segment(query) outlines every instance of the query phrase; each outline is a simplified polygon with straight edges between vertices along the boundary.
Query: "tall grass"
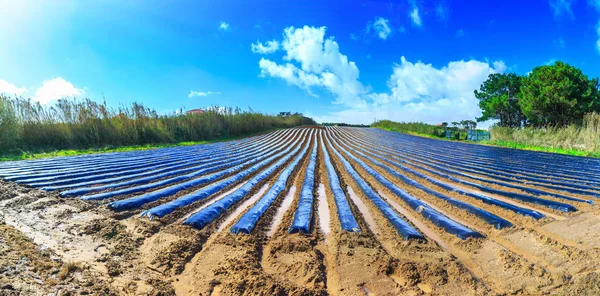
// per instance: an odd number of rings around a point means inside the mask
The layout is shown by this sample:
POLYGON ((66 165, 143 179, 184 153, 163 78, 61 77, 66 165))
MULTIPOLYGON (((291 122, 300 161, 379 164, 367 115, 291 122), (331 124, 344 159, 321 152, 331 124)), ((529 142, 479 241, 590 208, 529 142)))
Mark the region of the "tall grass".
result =
POLYGON ((376 127, 384 129, 391 131, 420 134, 420 135, 439 136, 444 130, 444 128, 429 124, 418 122, 413 122, 409 123, 405 122, 396 122, 388 120, 381 120, 376 122, 371 125, 372 127, 376 127))
POLYGON ((600 114, 594 113, 588 113, 584 117, 582 126, 572 125, 565 127, 558 127, 536 128, 531 127, 521 128, 493 127, 491 130, 491 139, 490 144, 508 147, 555 152, 578 155, 595 156, 600 156, 600 114))
POLYGON ((62 149, 82 149, 115 146, 158 144, 198 141, 237 137, 278 128, 283 128, 316 123, 311 119, 301 115, 275 116, 258 113, 251 110, 247 111, 236 108, 211 108, 202 114, 162 115, 140 103, 114 108, 108 107, 105 102, 98 103, 88 99, 79 100, 72 98, 61 99, 51 106, 44 106, 25 99, 0 95, 0 154, 4 155, 26 151, 42 151, 62 149))

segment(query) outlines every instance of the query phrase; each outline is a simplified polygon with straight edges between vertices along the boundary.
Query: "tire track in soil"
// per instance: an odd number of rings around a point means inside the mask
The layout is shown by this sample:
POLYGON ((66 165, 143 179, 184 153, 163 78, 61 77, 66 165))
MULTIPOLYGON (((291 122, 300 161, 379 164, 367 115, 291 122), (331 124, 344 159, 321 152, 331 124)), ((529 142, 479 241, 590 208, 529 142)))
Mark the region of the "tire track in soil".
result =
MULTIPOLYGON (((75 266, 79 266, 74 278, 67 277, 72 281, 85 287, 90 286, 95 293, 104 295, 161 293, 165 295, 170 295, 172 290, 164 278, 141 267, 133 264, 139 255, 137 248, 140 237, 134 233, 130 233, 116 220, 103 216, 102 212, 85 202, 77 199, 67 199, 61 198, 55 193, 51 193, 11 184, 10 188, 1 188, 17 192, 15 197, 0 207, 0 215, 9 216, 21 230, 20 234, 26 235, 34 241, 44 249, 56 250, 58 258, 67 262, 72 262, 75 266)), ((81 287, 72 291, 85 289, 81 287)))

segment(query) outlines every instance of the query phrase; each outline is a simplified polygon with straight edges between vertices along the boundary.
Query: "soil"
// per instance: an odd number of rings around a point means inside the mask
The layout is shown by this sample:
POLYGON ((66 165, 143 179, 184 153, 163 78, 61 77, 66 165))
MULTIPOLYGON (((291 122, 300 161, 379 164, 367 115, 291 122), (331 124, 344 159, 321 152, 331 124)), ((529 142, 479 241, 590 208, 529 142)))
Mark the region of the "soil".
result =
MULTIPOLYGON (((361 229, 360 233, 342 230, 320 143, 322 138, 357 150, 372 149, 377 157, 403 156, 402 151, 393 151, 377 144, 370 129, 330 128, 314 128, 310 127, 300 145, 309 149, 289 177, 286 186, 249 234, 231 234, 230 227, 264 195, 295 155, 210 224, 200 230, 181 224, 183 220, 236 190, 256 175, 255 173, 208 198, 179 209, 163 218, 151 220, 138 216, 142 211, 177 198, 204 187, 189 188, 172 196, 123 213, 114 213, 105 206, 108 201, 96 202, 60 197, 57 192, 47 192, 0 179, 0 295, 345 295, 600 295, 600 209, 598 205, 566 201, 547 196, 540 198, 568 203, 579 208, 576 213, 566 213, 492 194, 483 194, 547 214, 546 218, 535 220, 454 192, 450 192, 414 175, 397 171, 437 192, 471 204, 510 221, 514 226, 498 230, 473 214, 403 182, 368 159, 353 151, 348 151, 406 192, 452 220, 482 234, 483 238, 462 240, 440 228, 378 181, 358 164, 342 153, 369 186, 425 238, 404 240, 381 211, 361 189, 329 145, 324 142, 352 211, 361 229), (318 144, 310 233, 288 233, 297 208, 314 138, 318 144)), ((519 190, 468 180, 503 191, 525 193, 519 190)), ((514 184, 554 193, 535 184, 514 184)), ((421 173, 444 182, 450 182, 428 172, 414 168, 421 173)), ((468 191, 477 191, 472 187, 448 183, 468 191)), ((595 199, 589 196, 570 195, 579 198, 595 199)))

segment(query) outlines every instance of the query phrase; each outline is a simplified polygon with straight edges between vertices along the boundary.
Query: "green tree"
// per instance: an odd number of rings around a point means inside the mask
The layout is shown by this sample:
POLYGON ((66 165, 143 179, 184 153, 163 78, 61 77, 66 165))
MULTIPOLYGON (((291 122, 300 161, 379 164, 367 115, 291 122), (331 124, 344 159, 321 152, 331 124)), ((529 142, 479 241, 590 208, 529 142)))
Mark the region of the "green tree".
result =
POLYGON ((521 87, 519 104, 523 113, 531 124, 538 127, 549 126, 565 126, 572 123, 581 124, 584 114, 591 112, 600 112, 600 95, 598 78, 590 79, 579 69, 557 60, 554 65, 547 65, 534 68, 530 75, 525 78, 521 87))
POLYGON ((518 103, 518 97, 522 83, 523 77, 513 73, 505 74, 495 73, 489 75, 487 80, 481 85, 479 91, 475 90, 475 96, 479 101, 479 105, 482 110, 483 115, 476 120, 480 122, 492 119, 496 119, 500 121, 498 125, 506 127, 519 127, 525 124, 526 119, 522 112, 518 103))

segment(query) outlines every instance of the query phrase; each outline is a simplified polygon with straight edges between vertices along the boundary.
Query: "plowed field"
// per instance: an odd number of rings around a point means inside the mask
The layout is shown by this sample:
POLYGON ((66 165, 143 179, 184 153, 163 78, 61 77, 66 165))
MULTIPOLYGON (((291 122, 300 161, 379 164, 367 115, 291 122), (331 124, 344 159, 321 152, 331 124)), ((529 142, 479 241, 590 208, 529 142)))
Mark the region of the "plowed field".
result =
POLYGON ((0 295, 26 294, 169 295, 291 295, 489 295, 521 294, 600 295, 600 208, 594 204, 600 196, 600 160, 500 148, 431 139, 367 128, 304 127, 277 131, 241 140, 205 145, 5 163, 0 164, 0 295))

